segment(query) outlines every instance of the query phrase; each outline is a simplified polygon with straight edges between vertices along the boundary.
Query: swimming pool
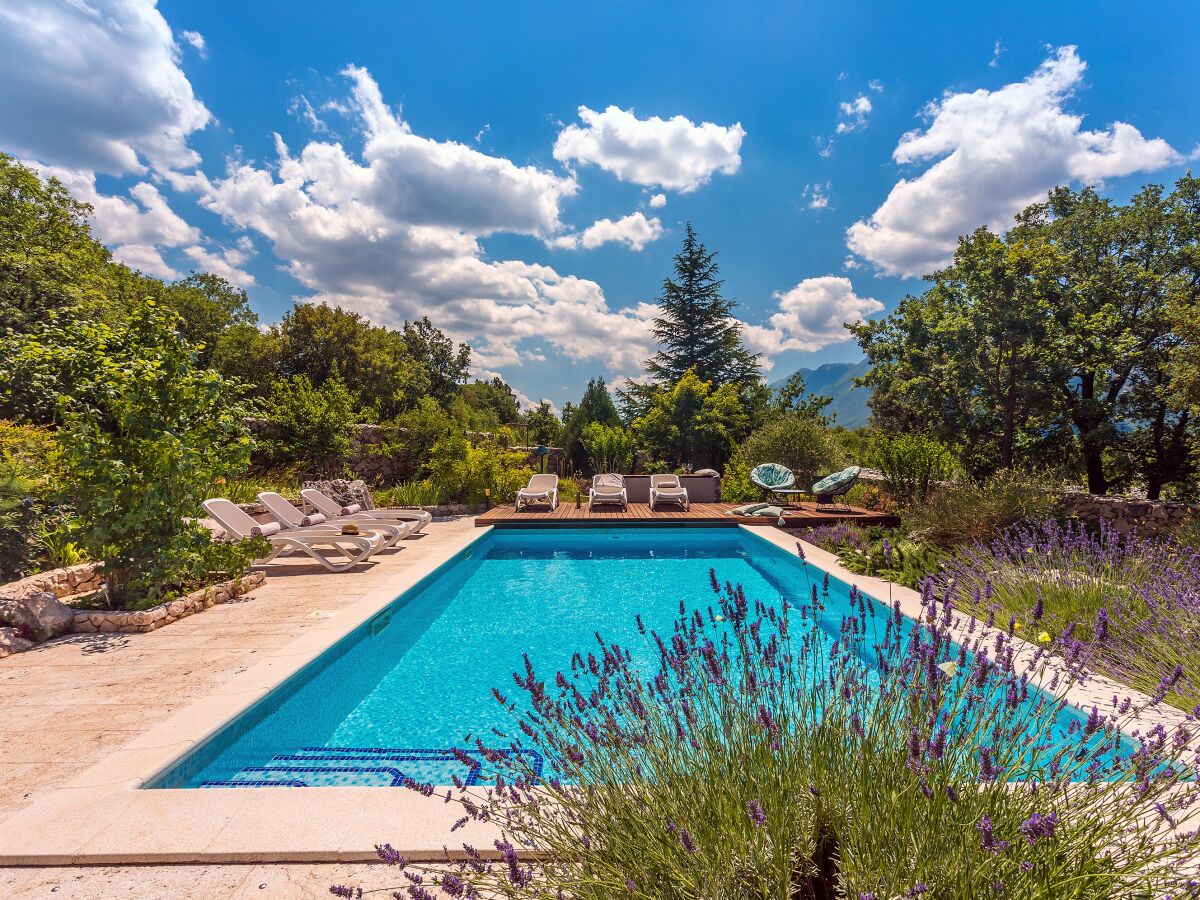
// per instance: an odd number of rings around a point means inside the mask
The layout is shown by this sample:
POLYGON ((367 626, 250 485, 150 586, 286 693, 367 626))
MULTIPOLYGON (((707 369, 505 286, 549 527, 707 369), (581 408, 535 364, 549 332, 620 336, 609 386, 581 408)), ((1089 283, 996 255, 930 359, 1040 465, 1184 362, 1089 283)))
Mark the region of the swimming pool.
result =
MULTIPOLYGON (((406 778, 446 785, 456 776, 469 784, 487 780, 488 773, 458 760, 453 749, 470 746, 468 735, 485 737, 512 722, 491 695, 492 688, 508 689, 527 652, 541 670, 566 668, 574 651, 593 648, 597 632, 632 650, 634 663, 650 671, 657 661, 657 648, 636 633, 635 615, 640 615, 648 629, 669 633, 682 601, 692 606, 711 602, 710 568, 724 581, 741 584, 748 598, 774 605, 803 602, 820 572, 743 528, 603 528, 494 530, 461 552, 146 785, 151 788, 397 786, 406 778)), ((849 585, 830 577, 827 607, 833 620, 852 611, 849 585)), ((535 768, 542 762, 529 750, 535 768)))

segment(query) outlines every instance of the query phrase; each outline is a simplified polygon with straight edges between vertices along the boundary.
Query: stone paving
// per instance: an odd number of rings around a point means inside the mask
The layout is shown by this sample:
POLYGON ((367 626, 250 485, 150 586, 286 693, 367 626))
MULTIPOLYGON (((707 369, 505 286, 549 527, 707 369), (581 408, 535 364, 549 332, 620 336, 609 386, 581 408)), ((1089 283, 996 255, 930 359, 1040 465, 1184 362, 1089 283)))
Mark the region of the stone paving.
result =
MULTIPOLYGON (((0 662, 0 822, 198 699, 343 608, 386 585, 413 564, 440 552, 475 525, 470 518, 431 523, 425 534, 404 542, 399 550, 380 552, 371 563, 335 575, 300 557, 283 558, 267 566, 268 582, 248 595, 147 634, 71 634, 0 662)), ((109 897, 138 895, 156 897, 289 897, 328 896, 327 885, 363 872, 380 887, 395 883, 395 872, 367 865, 164 866, 0 869, 0 897, 109 897)))

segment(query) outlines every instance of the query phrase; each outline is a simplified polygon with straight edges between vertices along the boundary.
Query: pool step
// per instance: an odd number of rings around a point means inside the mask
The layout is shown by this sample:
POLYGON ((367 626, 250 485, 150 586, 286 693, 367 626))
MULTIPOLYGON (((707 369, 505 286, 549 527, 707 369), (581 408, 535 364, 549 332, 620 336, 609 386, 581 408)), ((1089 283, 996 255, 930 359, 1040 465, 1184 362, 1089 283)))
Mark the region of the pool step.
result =
MULTIPOLYGON (((276 755, 262 765, 245 767, 226 780, 201 782, 200 787, 306 787, 361 786, 400 787, 410 779, 418 783, 449 784, 455 774, 468 786, 494 781, 495 773, 485 768, 486 762, 477 750, 470 753, 475 765, 469 765, 450 749, 398 748, 303 747, 293 753, 276 755)), ((540 778, 543 762, 541 755, 535 750, 522 750, 523 754, 540 778)))

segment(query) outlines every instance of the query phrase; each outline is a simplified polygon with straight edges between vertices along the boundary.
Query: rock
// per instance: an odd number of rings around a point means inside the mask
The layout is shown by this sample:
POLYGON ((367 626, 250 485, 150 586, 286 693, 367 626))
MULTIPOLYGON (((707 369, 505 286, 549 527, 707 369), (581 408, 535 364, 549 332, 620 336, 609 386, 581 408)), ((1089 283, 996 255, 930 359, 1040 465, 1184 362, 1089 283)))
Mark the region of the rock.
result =
POLYGON ((25 598, 19 602, 34 616, 38 624, 37 633, 39 640, 45 640, 71 631, 74 623, 74 611, 58 599, 54 593, 46 591, 25 598))
POLYGON ((12 627, 0 627, 0 658, 16 653, 27 651, 33 647, 34 643, 22 637, 12 627))
POLYGON ((41 640, 39 636, 41 625, 36 615, 19 600, 0 600, 0 626, 5 626, 27 637, 37 637, 41 640))

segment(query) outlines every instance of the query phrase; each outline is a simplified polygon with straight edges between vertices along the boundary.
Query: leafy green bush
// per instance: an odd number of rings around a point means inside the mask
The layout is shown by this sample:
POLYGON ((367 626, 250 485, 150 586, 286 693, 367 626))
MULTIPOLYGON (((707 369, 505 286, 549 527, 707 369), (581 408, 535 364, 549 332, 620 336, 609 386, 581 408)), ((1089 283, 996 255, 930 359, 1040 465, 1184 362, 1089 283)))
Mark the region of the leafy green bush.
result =
POLYGON ((797 532, 799 537, 838 556, 843 566, 853 573, 883 578, 912 588, 918 588, 925 579, 941 570, 944 562, 944 555, 934 546, 910 539, 900 530, 875 526, 866 529, 844 522, 814 526, 797 532))
POLYGON ((807 488, 815 481, 836 468, 840 461, 838 447, 829 430, 820 422, 809 417, 788 414, 775 417, 750 435, 741 449, 749 468, 768 462, 779 463, 792 470, 797 478, 797 486, 807 488))
POLYGON ((465 436, 455 434, 445 438, 434 446, 431 453, 429 485, 438 496, 450 500, 473 504, 483 503, 489 490, 492 502, 502 502, 512 499, 518 489, 526 484, 534 471, 525 465, 525 453, 508 451, 493 442, 489 441, 473 446, 465 436))
POLYGON ((620 426, 611 426, 592 421, 584 427, 579 438, 587 453, 589 465, 593 471, 600 473, 630 473, 633 463, 634 439, 630 431, 620 426))
POLYGON ((873 460, 883 474, 887 487, 895 499, 905 507, 925 502, 938 482, 949 478, 953 471, 953 462, 949 451, 939 442, 918 434, 878 435, 873 443, 873 460))
POLYGON ((423 477, 430 475, 429 464, 433 447, 452 433, 455 429, 455 423, 438 402, 431 397, 423 397, 415 407, 400 414, 394 421, 387 437, 378 452, 406 458, 413 474, 423 477))
POLYGON ((751 482, 750 477, 751 468, 742 449, 737 447, 730 457, 725 466, 721 482, 721 497, 724 502, 739 503, 746 503, 761 499, 763 491, 751 482))
POLYGON ((331 474, 337 471, 350 449, 349 427, 354 421, 353 397, 341 379, 335 375, 316 388, 305 374, 278 380, 267 413, 270 430, 262 448, 269 465, 286 467, 300 464, 315 472, 331 474))
POLYGON ((905 526, 915 537, 945 549, 986 540, 1021 522, 1046 519, 1053 514, 1059 495, 1058 489, 1046 477, 1009 470, 1003 470, 982 481, 964 480, 939 486, 925 502, 907 511, 904 516, 905 526))
MULTIPOLYGON (((475 820, 500 831, 494 861, 470 846, 438 867, 409 862, 388 844, 378 854, 419 888, 395 895, 428 898, 437 887, 451 897, 596 900, 749 900, 1049 898, 1131 900, 1190 895, 1198 839, 1185 820, 1199 792, 1190 775, 1192 723, 1154 730, 1132 754, 1121 734, 1145 709, 1093 711, 1087 719, 1060 717, 1071 675, 1053 676, 1044 657, 1022 669, 1008 634, 980 629, 972 635, 954 631, 951 609, 931 601, 913 622, 863 596, 852 596, 850 609, 819 593, 796 608, 749 602, 739 587, 722 588, 716 571, 717 609, 682 607, 672 634, 645 636, 644 650, 598 640, 553 677, 528 658, 512 683, 493 691, 514 722, 509 733, 479 738, 459 759, 499 773, 493 784, 449 790, 442 799, 461 804, 462 824, 475 820)), ((352 887, 333 886, 335 896, 360 897, 352 887)), ((435 787, 409 780, 410 789, 432 795, 435 787)))
MULTIPOLYGON (((109 353, 89 375, 88 389, 80 396, 63 398, 63 426, 58 433, 68 489, 79 519, 79 544, 93 559, 102 559, 111 603, 129 607, 152 605, 206 576, 214 556, 228 552, 214 547, 207 530, 187 517, 196 515, 206 490, 217 476, 239 472, 247 466, 250 443, 243 423, 244 411, 232 401, 226 385, 214 371, 196 367, 194 349, 177 334, 175 314, 156 308, 152 301, 143 301, 124 324, 111 330, 105 345, 109 353)), ((90 353, 96 346, 89 338, 90 324, 52 319, 27 337, 31 356, 50 346, 56 352, 90 353)))
POLYGON ((838 550, 838 557, 843 566, 854 573, 882 578, 913 588, 918 588, 923 581, 940 570, 943 563, 943 554, 935 547, 926 543, 911 540, 896 531, 886 535, 868 536, 868 542, 864 547, 844 546, 838 550))
POLYGON ((48 498, 55 472, 59 467, 58 449, 52 433, 44 428, 0 420, 0 583, 21 577, 37 567, 38 546, 34 534, 38 522, 46 515, 48 498))

